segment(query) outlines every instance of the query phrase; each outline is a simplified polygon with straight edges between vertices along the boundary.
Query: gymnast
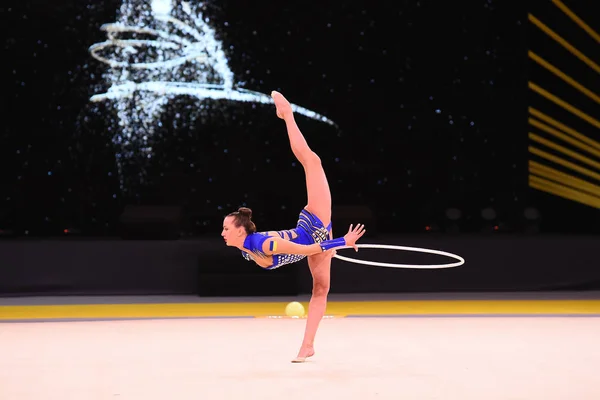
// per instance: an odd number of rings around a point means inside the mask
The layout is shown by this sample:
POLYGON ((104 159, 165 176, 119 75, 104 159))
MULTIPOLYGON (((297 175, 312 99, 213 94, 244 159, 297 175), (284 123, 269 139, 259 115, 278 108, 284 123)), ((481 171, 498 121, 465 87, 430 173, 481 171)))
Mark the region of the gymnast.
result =
POLYGON ((276 108, 276 115, 285 121, 290 144, 294 155, 303 166, 307 188, 307 205, 301 210, 296 228, 280 231, 256 232, 256 227, 252 219, 252 211, 248 208, 242 207, 226 216, 223 223, 222 236, 227 246, 235 247, 241 250, 244 258, 249 261, 253 261, 261 267, 269 270, 300 261, 306 257, 313 280, 313 288, 308 310, 307 321, 303 340, 296 358, 292 362, 301 363, 315 354, 314 341, 319 324, 325 313, 330 285, 330 274, 331 260, 335 253, 335 248, 350 247, 358 251, 357 241, 366 231, 363 224, 351 225, 345 237, 333 238, 331 219, 331 194, 327 179, 319 157, 311 150, 296 123, 291 105, 282 94, 275 91, 271 92, 276 108))

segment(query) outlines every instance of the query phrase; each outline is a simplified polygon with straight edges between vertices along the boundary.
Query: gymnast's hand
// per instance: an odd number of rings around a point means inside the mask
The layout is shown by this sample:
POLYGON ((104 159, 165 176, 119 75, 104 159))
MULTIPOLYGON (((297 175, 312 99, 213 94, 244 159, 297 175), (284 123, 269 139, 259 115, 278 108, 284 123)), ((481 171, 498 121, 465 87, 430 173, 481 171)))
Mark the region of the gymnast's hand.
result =
POLYGON ((358 251, 358 247, 356 246, 356 242, 359 238, 363 236, 366 231, 363 224, 357 224, 357 225, 353 230, 353 225, 351 224, 348 232, 344 237, 347 246, 351 247, 355 249, 355 251, 358 251))

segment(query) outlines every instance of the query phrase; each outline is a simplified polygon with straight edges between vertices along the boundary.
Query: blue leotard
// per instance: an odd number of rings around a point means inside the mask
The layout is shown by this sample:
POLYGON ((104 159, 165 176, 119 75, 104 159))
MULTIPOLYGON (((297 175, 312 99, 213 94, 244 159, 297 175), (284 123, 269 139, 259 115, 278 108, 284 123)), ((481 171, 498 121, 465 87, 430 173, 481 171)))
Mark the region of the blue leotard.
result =
MULTIPOLYGON (((304 208, 300 213, 296 228, 289 230, 277 231, 277 234, 282 238, 298 244, 307 245, 316 243, 320 243, 330 238, 331 227, 331 223, 326 227, 318 217, 304 208)), ((266 255, 262 250, 263 243, 271 236, 266 232, 256 232, 247 236, 244 242, 244 248, 257 255, 265 257, 266 255)), ((283 265, 294 263, 305 258, 307 255, 283 254, 272 254, 273 264, 265 269, 273 269, 278 268, 283 265)), ((243 257, 249 261, 253 260, 252 255, 242 250, 243 257)))

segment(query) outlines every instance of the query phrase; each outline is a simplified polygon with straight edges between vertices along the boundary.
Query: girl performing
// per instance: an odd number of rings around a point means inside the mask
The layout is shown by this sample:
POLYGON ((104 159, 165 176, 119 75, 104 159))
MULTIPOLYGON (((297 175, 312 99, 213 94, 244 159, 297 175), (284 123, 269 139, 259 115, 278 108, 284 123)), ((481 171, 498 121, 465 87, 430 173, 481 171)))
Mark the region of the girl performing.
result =
POLYGON ((286 264, 294 263, 307 257, 313 281, 313 288, 308 310, 307 321, 303 340, 297 356, 292 362, 304 362, 306 358, 314 355, 314 341, 319 324, 325 313, 330 284, 330 274, 331 260, 337 247, 351 247, 358 251, 356 241, 366 233, 364 225, 350 226, 345 236, 334 239, 332 235, 331 216, 331 195, 327 179, 319 157, 311 150, 296 123, 291 106, 282 94, 274 91, 270 94, 275 102, 277 116, 285 121, 290 144, 294 155, 302 165, 305 172, 308 202, 300 213, 296 228, 282 231, 256 232, 256 227, 251 219, 252 211, 248 208, 241 208, 224 218, 222 235, 227 245, 240 249, 244 258, 266 269, 274 269, 286 264))

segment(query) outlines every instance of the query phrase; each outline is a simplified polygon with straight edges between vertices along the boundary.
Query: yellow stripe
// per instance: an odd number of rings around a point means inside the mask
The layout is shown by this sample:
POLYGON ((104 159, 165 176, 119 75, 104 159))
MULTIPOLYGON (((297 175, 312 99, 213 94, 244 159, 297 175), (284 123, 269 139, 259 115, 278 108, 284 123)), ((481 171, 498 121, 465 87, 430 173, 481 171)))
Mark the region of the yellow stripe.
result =
POLYGON ((542 178, 534 174, 534 171, 530 171, 529 181, 530 185, 535 184, 544 189, 552 190, 552 193, 596 208, 600 208, 600 197, 596 197, 568 187, 564 185, 542 178))
POLYGON ((34 306, 0 306, 0 319, 32 319, 47 318, 51 319, 62 318, 138 318, 165 317, 207 317, 230 316, 244 316, 251 317, 255 315, 271 315, 275 313, 281 313, 283 309, 277 303, 257 302, 243 305, 239 303, 184 303, 162 304, 132 304, 82 305, 56 305, 34 306))
MULTIPOLYGON (((17 306, 0 306, 0 320, 70 319, 133 318, 209 317, 254 317, 283 316, 286 303, 274 302, 246 303, 196 303, 77 305, 17 306)), ((361 315, 366 316, 389 315, 500 314, 600 314, 600 300, 444 300, 432 300, 430 301, 381 301, 329 302, 327 312, 331 315, 361 315)), ((309 304, 303 303, 306 310, 309 304)))
POLYGON ((548 70, 587 96, 591 99, 600 104, 600 97, 567 75, 557 68, 552 65, 536 54, 529 50, 529 57, 548 70))
POLYGON ((531 125, 536 127, 572 145, 590 153, 599 157, 600 157, 600 151, 596 150, 590 146, 585 144, 566 135, 561 132, 538 121, 532 118, 529 118, 528 121, 531 125))
POLYGON ((529 175, 529 183, 530 187, 567 199, 596 208, 600 208, 600 199, 593 196, 590 196, 576 190, 567 188, 565 186, 553 183, 545 179, 537 177, 534 175, 529 175))
POLYGON ((596 168, 600 170, 600 163, 583 156, 578 153, 567 148, 556 144, 535 134, 530 132, 529 134, 529 138, 534 141, 544 145, 585 163, 596 168))
POLYGON ((531 301, 517 300, 511 301, 503 300, 497 301, 493 300, 487 301, 469 301, 456 300, 452 301, 402 301, 380 302, 360 302, 334 303, 330 309, 328 304, 328 311, 334 314, 357 315, 393 315, 444 314, 517 314, 572 313, 583 314, 600 312, 600 300, 575 301, 531 301))
POLYGON ((535 182, 530 181, 529 186, 533 189, 543 192, 572 201, 586 205, 592 206, 586 203, 579 200, 576 196, 572 196, 571 194, 558 191, 545 185, 539 184, 535 182))
POLYGON ((543 31, 549 36, 564 47, 570 52, 578 58, 597 72, 600 73, 600 67, 594 62, 560 36, 547 26, 538 19, 531 14, 528 14, 529 21, 530 21, 543 31))
POLYGON ((594 201, 591 199, 585 198, 581 193, 577 191, 558 184, 554 184, 546 179, 530 174, 529 178, 529 182, 530 186, 564 198, 579 202, 583 204, 593 206, 594 201))
MULTIPOLYGON (((600 143, 592 139, 565 125, 532 107, 529 107, 529 111, 531 114, 557 128, 577 139, 590 145, 600 150, 600 143)), ((593 153, 597 155, 599 153, 593 153)))
POLYGON ((576 171, 600 181, 600 174, 598 174, 585 168, 579 166, 571 162, 562 159, 549 153, 543 151, 531 146, 527 149, 533 154, 537 155, 546 159, 554 162, 558 164, 576 171))
POLYGON ((600 35, 597 33, 565 5, 559 0, 552 0, 552 2, 568 16, 578 25, 584 30, 593 38, 600 44, 600 35))
POLYGON ((600 128, 600 122, 576 108, 554 95, 543 89, 537 85, 532 82, 528 83, 529 88, 551 101, 583 119, 595 127, 600 128))
POLYGON ((587 192, 598 197, 600 200, 600 186, 592 184, 576 177, 562 172, 550 167, 541 164, 534 161, 529 161, 529 171, 532 173, 555 181, 587 192))
POLYGON ((560 195, 564 197, 567 196, 571 199, 587 205, 592 206, 596 208, 600 208, 600 199, 568 187, 537 176, 530 173, 529 180, 530 184, 535 184, 547 189, 553 190, 554 193, 560 195))

